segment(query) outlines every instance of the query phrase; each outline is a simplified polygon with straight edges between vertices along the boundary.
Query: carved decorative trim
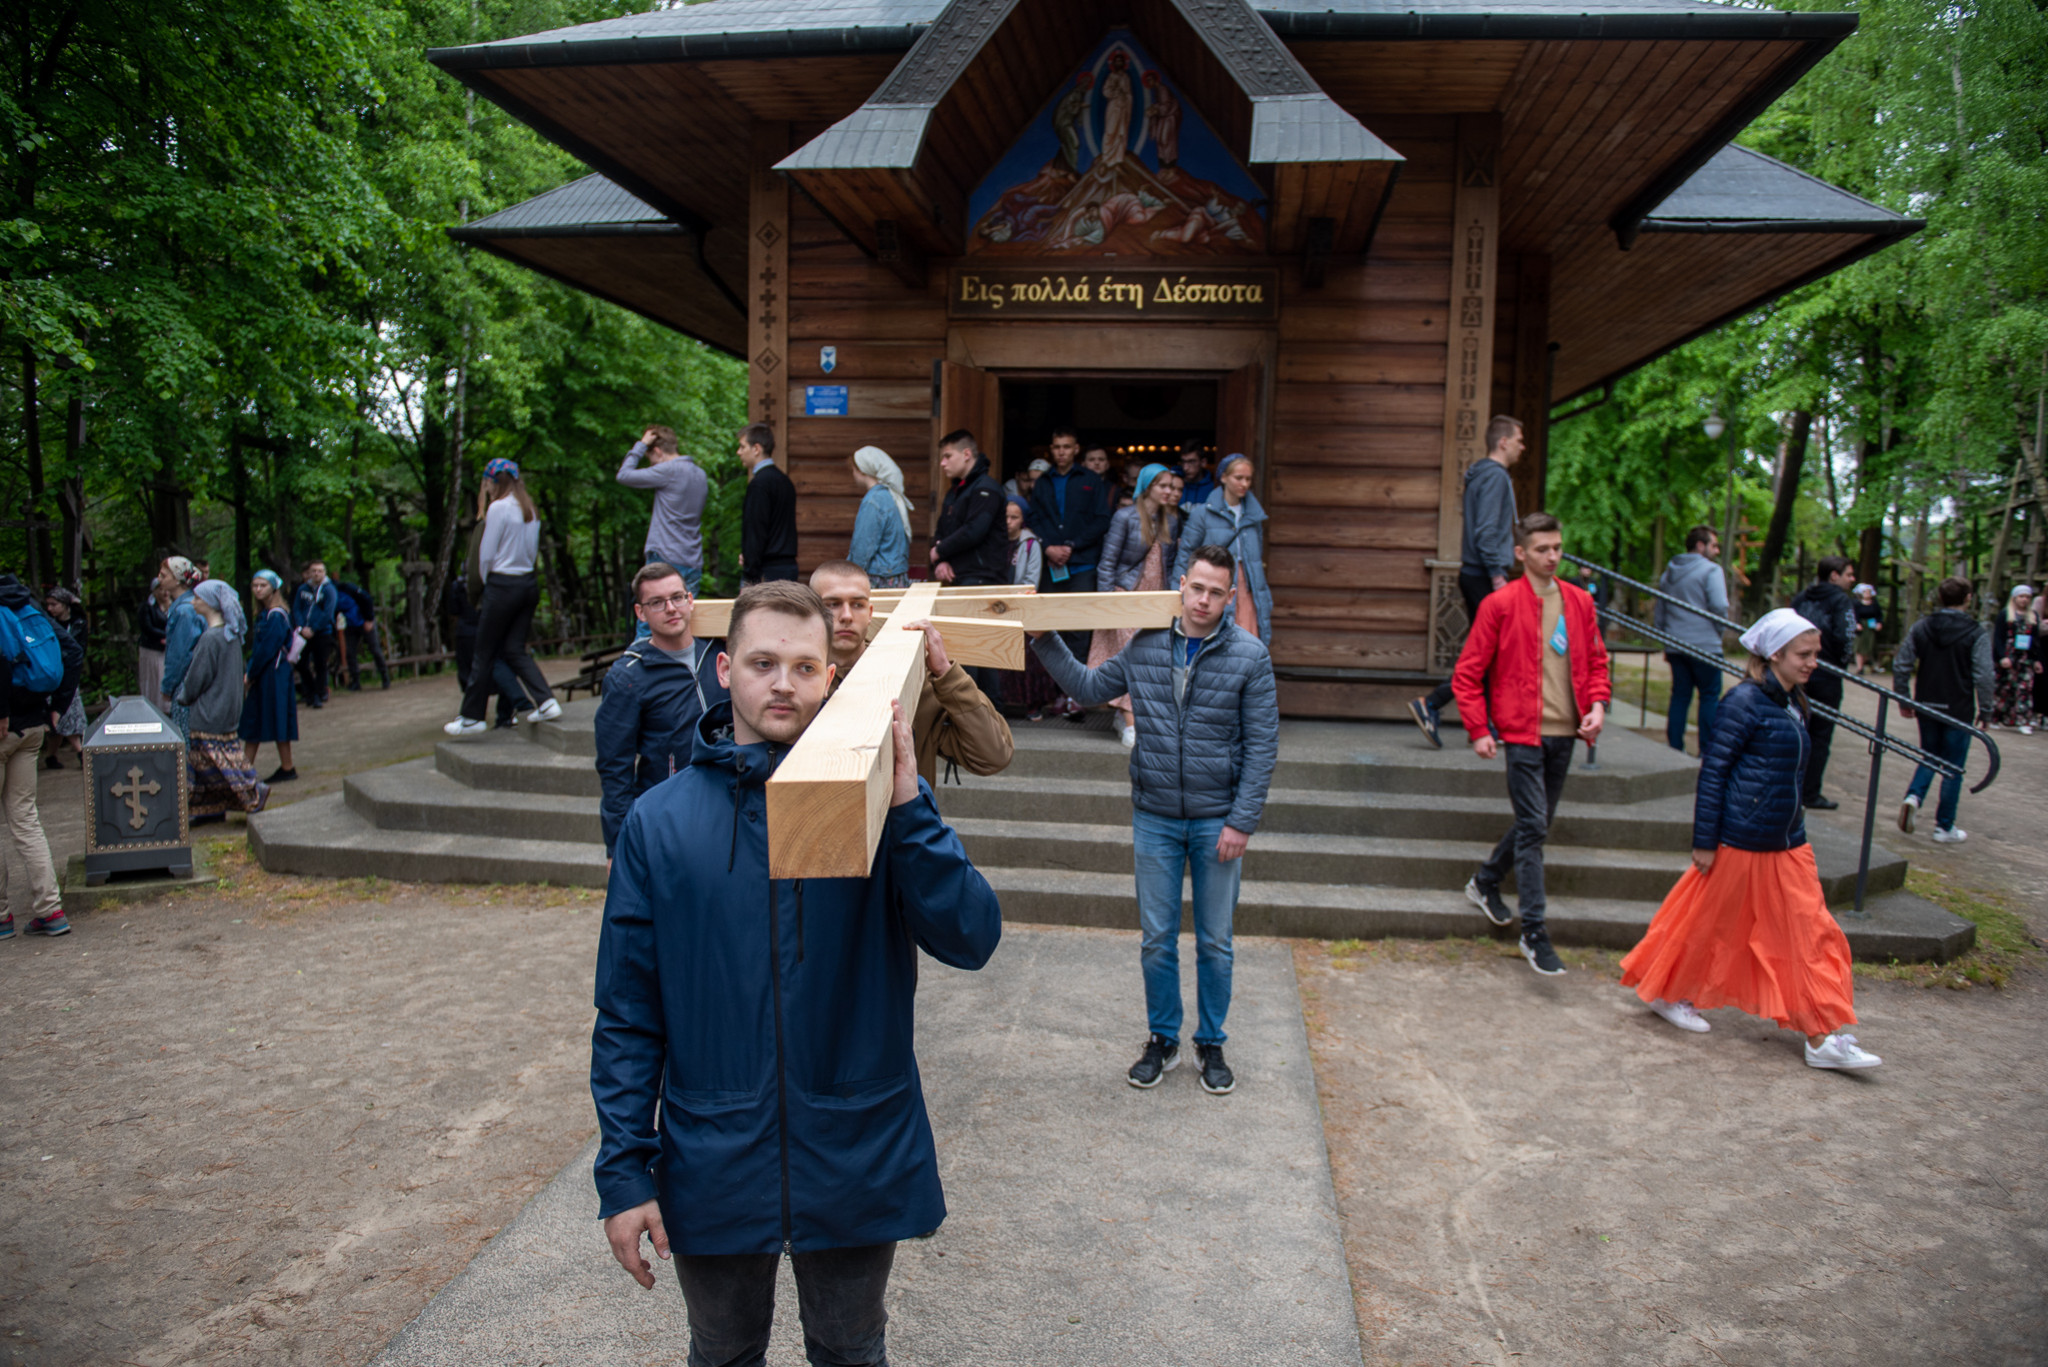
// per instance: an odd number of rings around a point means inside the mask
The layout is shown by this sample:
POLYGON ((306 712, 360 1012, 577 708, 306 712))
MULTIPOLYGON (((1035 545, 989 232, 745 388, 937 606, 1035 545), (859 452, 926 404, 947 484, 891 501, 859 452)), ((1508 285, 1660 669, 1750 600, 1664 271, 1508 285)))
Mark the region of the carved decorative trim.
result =
POLYGON ((1015 8, 1018 0, 952 0, 866 104, 873 105, 935 105, 949 90, 983 46, 1015 8))
POLYGON ((1471 625, 1458 583, 1459 567, 1430 561, 1429 643, 1428 655, 1430 672, 1446 676, 1455 668, 1465 637, 1471 625))
POLYGON ((771 168, 788 152, 788 125, 779 123, 757 124, 752 149, 748 295, 749 417, 774 429, 778 456, 786 452, 788 216, 788 183, 771 168))
POLYGON ((1237 81, 1248 97, 1322 94, 1318 86, 1247 0, 1175 0, 1175 6, 1237 81))

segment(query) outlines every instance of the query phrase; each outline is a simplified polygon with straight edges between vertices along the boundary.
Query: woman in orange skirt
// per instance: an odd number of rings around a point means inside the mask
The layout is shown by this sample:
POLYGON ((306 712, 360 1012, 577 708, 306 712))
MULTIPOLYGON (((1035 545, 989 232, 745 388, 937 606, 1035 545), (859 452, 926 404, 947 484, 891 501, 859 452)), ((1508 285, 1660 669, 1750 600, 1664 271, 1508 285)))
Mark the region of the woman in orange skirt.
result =
POLYGON ((1806 1064, 1825 1069, 1862 1069, 1882 1063, 1845 1030, 1855 1023, 1850 951, 1845 937, 1827 908, 1803 825, 1801 787, 1808 756, 1804 685, 1819 661, 1820 634, 1803 616, 1780 608, 1761 619, 1740 638, 1749 651, 1748 678, 1723 699, 1712 735, 1704 739, 1695 810, 1692 864, 1662 904, 1643 940, 1622 960, 1623 980, 1657 1013, 1681 1029, 1705 1033, 1711 1026, 1698 1012, 1730 1005, 1806 1035, 1806 1064))

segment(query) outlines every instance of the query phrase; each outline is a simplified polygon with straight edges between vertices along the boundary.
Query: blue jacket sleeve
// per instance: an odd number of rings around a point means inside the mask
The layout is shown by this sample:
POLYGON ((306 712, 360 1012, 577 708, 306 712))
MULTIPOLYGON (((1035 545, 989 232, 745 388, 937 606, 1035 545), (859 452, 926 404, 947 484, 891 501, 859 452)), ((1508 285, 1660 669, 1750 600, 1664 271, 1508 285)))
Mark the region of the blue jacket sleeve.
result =
POLYGON ((1204 503, 1194 508, 1187 518, 1181 530, 1173 563, 1166 587, 1170 589, 1177 589, 1195 550, 1209 543, 1209 509, 1204 503))
POLYGON ((1278 726, 1277 691, 1270 658, 1262 656, 1248 675, 1240 697, 1240 734, 1243 746, 1243 762, 1227 825, 1248 835, 1256 831, 1277 760, 1278 726))
POLYGON ((886 502, 890 506, 886 509, 887 517, 896 517, 893 500, 886 491, 878 486, 863 496, 858 508, 847 559, 867 570, 880 554, 885 529, 880 519, 884 509, 878 505, 886 502), (883 493, 879 501, 872 496, 878 489, 883 493))
POLYGON ((594 720, 595 742, 595 764, 601 783, 600 821, 608 857, 614 857, 619 834, 634 801, 641 713, 640 670, 615 665, 608 671, 594 720))
POLYGON ((929 787, 920 779, 918 797, 889 811, 884 834, 896 909, 906 922, 917 944, 934 958, 955 968, 974 970, 985 965, 1000 942, 1002 923, 999 902, 984 876, 973 867, 957 834, 940 819, 929 787))
POLYGON ((1728 782, 1736 757, 1741 753, 1757 723, 1758 709, 1739 685, 1721 705, 1712 733, 1702 740, 1702 759, 1697 783, 1692 848, 1714 850, 1720 844, 1728 782))
POLYGON ((591 1089, 600 1129, 600 1145, 594 1169, 602 1219, 637 1206, 657 1196, 652 1169, 660 1151, 655 1115, 666 1064, 666 1034, 647 885, 647 872, 641 823, 629 817, 620 839, 608 886, 596 968, 594 1003, 597 1014, 592 1040, 591 1089))
POLYGON ((1098 587, 1106 591, 1127 591, 1134 587, 1138 576, 1142 571, 1142 560, 1138 565, 1126 568, 1120 562, 1135 525, 1135 519, 1122 516, 1120 512, 1113 514, 1104 540, 1100 563, 1101 571, 1098 575, 1098 587))
POLYGON ((188 599, 172 606, 166 628, 165 664, 161 684, 162 694, 167 698, 175 698, 191 661, 193 650, 205 627, 191 603, 188 599))
POLYGON ((1058 633, 1049 631, 1030 644, 1032 649, 1053 679, 1069 697, 1085 706, 1098 704, 1129 692, 1127 657, 1128 647, 1093 670, 1075 660, 1058 633))

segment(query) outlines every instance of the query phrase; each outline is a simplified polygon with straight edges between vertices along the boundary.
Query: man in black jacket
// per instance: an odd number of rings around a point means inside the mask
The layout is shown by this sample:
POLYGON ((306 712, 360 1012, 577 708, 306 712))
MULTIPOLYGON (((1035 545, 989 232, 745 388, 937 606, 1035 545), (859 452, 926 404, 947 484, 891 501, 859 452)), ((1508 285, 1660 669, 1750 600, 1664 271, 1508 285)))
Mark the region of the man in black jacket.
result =
POLYGON ((796 518, 796 493, 792 480, 772 461, 775 439, 772 427, 756 422, 739 433, 737 453, 749 476, 742 509, 741 564, 743 582, 748 585, 765 581, 796 581, 798 545, 796 518))
MULTIPOLYGON (((1944 716, 1971 724, 1990 712, 1995 699, 1995 676, 1989 632, 1968 614, 1971 584, 1959 578, 1948 578, 1937 589, 1938 610, 1916 623, 1902 641, 1893 661, 1893 691, 1904 693, 1912 682, 1915 707, 1904 714, 1918 720, 1921 749, 1950 761, 1960 770, 1969 754, 1970 733, 1938 719, 1944 716)), ((1933 840, 1940 843, 1961 843, 1968 835, 1955 824, 1962 779, 1942 776, 1933 840)), ((1897 814, 1899 829, 1909 834, 1936 772, 1920 765, 1897 814)))
MULTIPOLYGON (((0 659, 0 689, 4 689, 7 720, 5 734, 0 736, 0 804, 4 804, 9 843, 26 872, 29 890, 27 934, 54 936, 66 934, 71 928, 64 914, 51 851, 41 825, 38 804, 38 759, 45 733, 68 706, 77 690, 83 666, 83 652, 69 634, 50 624, 28 589, 12 574, 0 572, 0 611, 16 613, 29 608, 36 627, 53 632, 63 658, 63 679, 53 694, 33 693, 13 683, 14 661, 0 659)), ((16 933, 5 859, 0 859, 0 940, 16 933)))
MULTIPOLYGON (((1856 636, 1855 601, 1851 594, 1857 576, 1848 558, 1833 554, 1819 559, 1815 581, 1794 597, 1789 606, 1821 631, 1821 662, 1845 669, 1850 665, 1856 636)), ((1805 808, 1831 811, 1840 804, 1822 794, 1821 785, 1830 754, 1835 722, 1809 712, 1806 724, 1812 746, 1801 795, 1805 808)), ((1809 700, 1839 709, 1845 696, 1842 678, 1818 668, 1804 687, 1809 700)))
POLYGON ((366 649, 379 674, 382 687, 388 690, 391 685, 390 672, 380 644, 374 602, 366 590, 350 582, 336 580, 338 594, 352 607, 343 631, 343 657, 349 692, 361 691, 358 653, 366 649))
POLYGON ((937 525, 937 536, 929 551, 935 577, 942 583, 969 585, 997 585, 1007 583, 1010 553, 1005 516, 1006 499, 972 433, 964 429, 948 434, 940 443, 940 468, 949 483, 937 525))
MULTIPOLYGON (((1095 592, 1099 554, 1116 505, 1106 479, 1080 465, 1081 446, 1076 433, 1069 428, 1054 429, 1049 445, 1054 469, 1039 476, 1033 488, 1027 523, 1041 541, 1044 566, 1041 592, 1095 592)), ((1082 631, 1061 634, 1077 657, 1086 657, 1092 632, 1082 631)))

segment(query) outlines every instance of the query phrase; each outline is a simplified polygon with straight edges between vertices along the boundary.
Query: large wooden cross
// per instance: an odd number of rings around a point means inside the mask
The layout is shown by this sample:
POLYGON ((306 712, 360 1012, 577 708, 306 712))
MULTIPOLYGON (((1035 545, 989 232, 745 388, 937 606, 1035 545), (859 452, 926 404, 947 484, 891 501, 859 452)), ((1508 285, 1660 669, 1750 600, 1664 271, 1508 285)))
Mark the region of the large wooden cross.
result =
MULTIPOLYGON (((925 674, 923 632, 881 630, 892 621, 907 624, 928 620, 940 630, 949 658, 963 665, 1023 669, 1026 631, 1165 627, 1180 614, 1180 596, 1172 591, 1038 595, 1024 588, 958 587, 923 583, 904 589, 874 590, 872 642, 766 785, 770 873, 775 878, 861 877, 869 874, 887 814, 893 779, 892 702, 900 702, 906 721, 914 717, 925 674)), ((727 635, 732 600, 698 600, 692 613, 692 635, 709 639, 727 635)))

